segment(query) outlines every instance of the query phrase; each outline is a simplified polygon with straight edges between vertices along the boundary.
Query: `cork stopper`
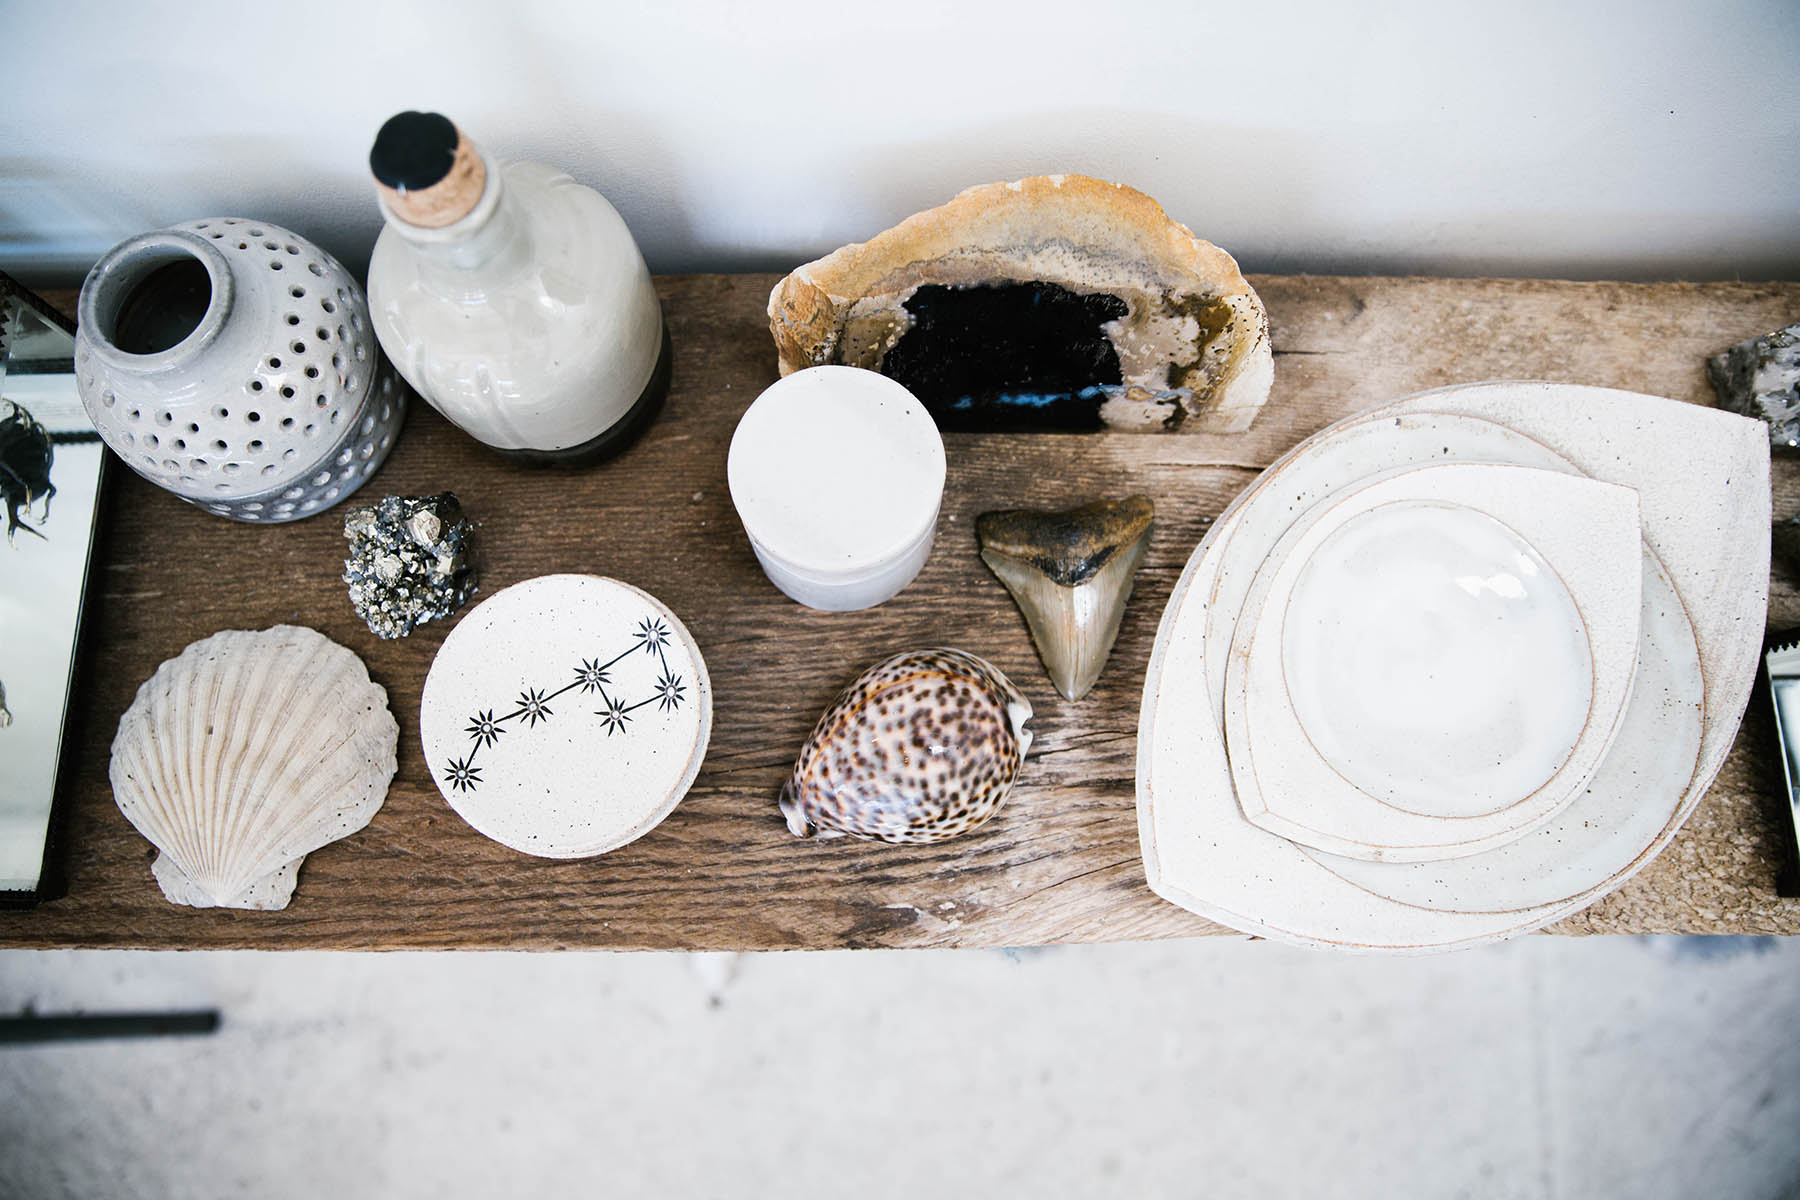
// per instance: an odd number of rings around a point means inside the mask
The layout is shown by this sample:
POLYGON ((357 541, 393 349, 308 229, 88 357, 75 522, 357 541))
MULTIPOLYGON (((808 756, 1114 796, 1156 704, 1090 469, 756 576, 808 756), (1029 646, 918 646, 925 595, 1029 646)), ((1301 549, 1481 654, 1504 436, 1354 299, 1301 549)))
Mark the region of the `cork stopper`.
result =
POLYGON ((369 155, 370 166, 382 197, 392 215, 412 225, 435 229, 451 225, 470 213, 480 200, 486 185, 486 168, 478 149, 442 114, 407 111, 390 118, 381 128, 369 155))

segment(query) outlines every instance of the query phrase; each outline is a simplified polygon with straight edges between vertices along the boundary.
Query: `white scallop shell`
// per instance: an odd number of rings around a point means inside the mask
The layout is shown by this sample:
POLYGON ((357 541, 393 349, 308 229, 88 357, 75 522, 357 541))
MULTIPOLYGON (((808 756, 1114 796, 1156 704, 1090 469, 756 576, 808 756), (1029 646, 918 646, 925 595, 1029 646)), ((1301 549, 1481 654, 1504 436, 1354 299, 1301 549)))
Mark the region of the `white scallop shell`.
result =
POLYGON ((306 627, 278 626, 262 631, 225 631, 189 645, 180 655, 161 664, 124 713, 111 748, 110 778, 116 802, 129 821, 161 851, 152 869, 167 899, 177 904, 270 910, 287 907, 304 855, 364 827, 380 807, 396 769, 397 723, 387 706, 387 696, 354 653, 306 627))

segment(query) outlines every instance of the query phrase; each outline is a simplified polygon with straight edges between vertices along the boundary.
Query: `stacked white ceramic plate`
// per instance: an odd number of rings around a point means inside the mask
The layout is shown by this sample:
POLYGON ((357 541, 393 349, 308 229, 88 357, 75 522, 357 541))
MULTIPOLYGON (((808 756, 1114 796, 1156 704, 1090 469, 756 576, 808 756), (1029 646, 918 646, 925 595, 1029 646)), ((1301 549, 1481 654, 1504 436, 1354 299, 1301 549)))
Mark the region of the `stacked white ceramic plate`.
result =
POLYGON ((1767 435, 1757 421, 1624 391, 1503 381, 1426 392, 1325 429, 1276 462, 1220 517, 1190 560, 1167 605, 1149 670, 1139 725, 1139 826, 1150 887, 1177 905, 1244 931, 1310 945, 1393 951, 1444 949, 1496 940, 1555 921, 1597 900, 1644 866, 1673 836, 1724 763, 1754 679, 1767 602, 1769 495, 1767 435))

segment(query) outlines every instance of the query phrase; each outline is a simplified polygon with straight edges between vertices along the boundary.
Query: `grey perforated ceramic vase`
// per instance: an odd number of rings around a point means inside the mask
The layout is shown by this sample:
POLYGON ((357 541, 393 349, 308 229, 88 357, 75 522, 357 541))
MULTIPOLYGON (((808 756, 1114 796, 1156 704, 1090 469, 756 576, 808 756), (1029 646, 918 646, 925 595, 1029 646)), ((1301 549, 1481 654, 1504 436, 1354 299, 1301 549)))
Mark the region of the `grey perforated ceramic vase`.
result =
POLYGON ((205 510, 241 521, 284 522, 316 514, 350 495, 377 470, 392 448, 404 416, 404 393, 370 329, 365 294, 350 273, 320 248, 276 225, 244 219, 211 217, 132 237, 110 250, 87 275, 79 299, 76 369, 82 399, 103 440, 139 475, 205 510))

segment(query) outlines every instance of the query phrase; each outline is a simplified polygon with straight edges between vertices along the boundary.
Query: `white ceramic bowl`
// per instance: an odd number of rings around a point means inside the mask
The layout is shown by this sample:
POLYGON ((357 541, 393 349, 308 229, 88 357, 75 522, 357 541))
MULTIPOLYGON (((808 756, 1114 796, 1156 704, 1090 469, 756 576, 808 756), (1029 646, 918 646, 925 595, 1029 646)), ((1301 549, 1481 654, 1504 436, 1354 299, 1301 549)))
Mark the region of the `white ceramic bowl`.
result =
POLYGON ((930 553, 946 475, 943 441, 927 410, 904 386, 877 373, 852 367, 820 366, 797 372, 772 384, 747 410, 734 433, 728 457, 728 480, 734 504, 763 571, 781 591, 804 606, 829 611, 848 611, 876 606, 897 594, 917 575, 930 553))

